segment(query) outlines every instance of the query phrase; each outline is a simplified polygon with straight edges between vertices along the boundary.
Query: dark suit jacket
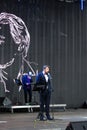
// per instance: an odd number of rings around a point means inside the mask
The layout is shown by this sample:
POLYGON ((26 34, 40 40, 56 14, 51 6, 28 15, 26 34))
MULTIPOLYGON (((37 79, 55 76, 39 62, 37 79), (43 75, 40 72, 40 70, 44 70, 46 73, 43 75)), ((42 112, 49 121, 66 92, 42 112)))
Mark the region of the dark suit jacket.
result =
POLYGON ((47 85, 48 86, 48 90, 51 91, 51 83, 49 75, 48 76, 48 81, 47 83, 44 75, 41 71, 36 78, 36 84, 37 86, 41 86, 41 91, 43 91, 47 89, 47 85))

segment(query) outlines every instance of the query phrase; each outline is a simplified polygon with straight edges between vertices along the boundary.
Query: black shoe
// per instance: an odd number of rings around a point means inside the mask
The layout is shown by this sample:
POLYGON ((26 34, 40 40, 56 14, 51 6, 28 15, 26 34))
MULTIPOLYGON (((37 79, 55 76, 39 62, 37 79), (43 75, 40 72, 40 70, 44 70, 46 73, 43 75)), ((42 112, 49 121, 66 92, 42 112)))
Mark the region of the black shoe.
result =
POLYGON ((47 120, 53 120, 53 118, 49 117, 47 117, 47 120))
POLYGON ((39 121, 44 121, 48 120, 44 117, 39 119, 41 120, 39 121))
POLYGON ((39 112, 37 116, 37 119, 43 120, 43 119, 45 116, 41 113, 39 112))

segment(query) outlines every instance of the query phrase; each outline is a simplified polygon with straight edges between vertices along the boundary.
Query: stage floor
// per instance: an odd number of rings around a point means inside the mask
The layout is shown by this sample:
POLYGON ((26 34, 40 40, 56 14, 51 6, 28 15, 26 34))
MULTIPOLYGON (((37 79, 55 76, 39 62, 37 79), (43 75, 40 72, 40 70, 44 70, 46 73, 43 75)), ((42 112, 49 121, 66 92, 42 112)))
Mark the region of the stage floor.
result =
POLYGON ((70 122, 80 122, 80 121, 82 122, 87 121, 87 109, 66 109, 66 111, 60 111, 52 113, 51 112, 52 117, 54 114, 54 120, 52 121, 42 121, 36 120, 36 118, 38 114, 38 112, 29 113, 27 112, 16 112, 12 114, 9 112, 0 112, 0 130, 65 130, 67 126, 70 122))

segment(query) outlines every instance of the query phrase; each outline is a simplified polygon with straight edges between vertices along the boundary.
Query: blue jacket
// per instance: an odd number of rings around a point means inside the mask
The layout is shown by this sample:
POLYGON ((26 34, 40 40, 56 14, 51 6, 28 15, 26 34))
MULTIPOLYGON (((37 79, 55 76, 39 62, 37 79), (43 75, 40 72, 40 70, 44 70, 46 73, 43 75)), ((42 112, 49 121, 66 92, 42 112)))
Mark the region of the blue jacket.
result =
POLYGON ((24 74, 22 77, 22 83, 23 89, 31 89, 31 85, 32 79, 28 74, 24 74))

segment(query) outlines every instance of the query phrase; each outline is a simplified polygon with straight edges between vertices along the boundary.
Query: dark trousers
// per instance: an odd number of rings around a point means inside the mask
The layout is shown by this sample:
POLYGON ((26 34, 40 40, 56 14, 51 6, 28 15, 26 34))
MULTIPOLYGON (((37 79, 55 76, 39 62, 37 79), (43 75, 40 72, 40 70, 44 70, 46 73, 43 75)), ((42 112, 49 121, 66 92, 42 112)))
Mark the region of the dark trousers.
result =
POLYGON ((28 103, 32 101, 32 90, 30 89, 24 89, 24 95, 25 103, 28 103), (29 98, 28 99, 28 97, 29 97, 29 98))
POLYGON ((42 114, 43 116, 43 112, 46 112, 46 116, 49 117, 50 116, 49 113, 49 108, 51 95, 51 92, 47 90, 43 91, 45 92, 40 92, 40 111, 42 114))

